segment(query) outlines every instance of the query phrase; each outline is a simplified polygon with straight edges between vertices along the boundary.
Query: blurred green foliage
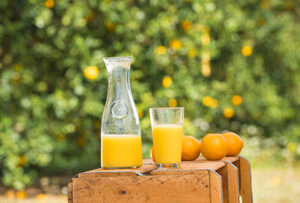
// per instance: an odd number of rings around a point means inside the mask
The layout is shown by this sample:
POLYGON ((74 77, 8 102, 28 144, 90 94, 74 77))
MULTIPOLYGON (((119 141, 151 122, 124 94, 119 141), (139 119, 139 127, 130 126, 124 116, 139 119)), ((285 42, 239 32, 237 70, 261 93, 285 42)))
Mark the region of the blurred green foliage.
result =
POLYGON ((1 178, 6 185, 21 189, 32 183, 38 175, 69 174, 99 166, 100 133, 101 117, 107 93, 107 74, 102 58, 108 56, 135 56, 131 69, 131 86, 133 95, 141 120, 144 156, 148 156, 149 148, 152 144, 148 108, 155 106, 185 106, 185 133, 200 138, 208 132, 219 132, 226 129, 234 131, 250 139, 250 144, 262 147, 276 147, 285 159, 297 159, 300 155, 300 95, 300 54, 300 2, 285 0, 233 0, 227 1, 205 0, 176 1, 166 0, 130 0, 126 1, 94 0, 48 0, 44 1, 32 0, 0 0, 0 158, 1 178), (99 72, 91 72, 94 76, 89 78, 84 71, 89 66, 96 66, 99 72))

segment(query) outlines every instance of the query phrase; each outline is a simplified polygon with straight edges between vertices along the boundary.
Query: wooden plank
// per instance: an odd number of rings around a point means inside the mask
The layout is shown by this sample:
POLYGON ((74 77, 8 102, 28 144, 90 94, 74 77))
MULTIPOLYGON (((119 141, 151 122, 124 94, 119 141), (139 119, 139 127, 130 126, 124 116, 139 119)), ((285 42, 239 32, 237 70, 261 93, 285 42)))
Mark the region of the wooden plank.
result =
MULTIPOLYGON (((194 174, 192 175, 197 175, 201 177, 203 177, 207 176, 207 171, 209 172, 210 182, 209 189, 210 187, 210 202, 223 202, 223 193, 222 182, 222 178, 218 173, 213 170, 207 169, 207 166, 211 168, 222 169, 227 169, 225 163, 223 162, 214 162, 209 164, 211 165, 208 165, 204 163, 185 163, 183 161, 180 169, 165 169, 163 168, 154 170, 149 173, 152 175, 168 175, 172 176, 177 175, 185 175, 183 176, 194 174)), ((227 173, 223 175, 225 176, 223 177, 227 177, 227 173)), ((199 198, 200 202, 201 198, 199 198)))
POLYGON ((84 177, 91 176, 95 177, 99 176, 103 177, 118 176, 135 176, 140 174, 144 174, 149 172, 157 168, 156 165, 152 164, 153 165, 143 165, 142 167, 134 169, 105 169, 101 168, 85 172, 81 173, 78 174, 78 177, 84 177))
POLYGON ((227 164, 226 166, 224 162, 222 162, 225 166, 217 170, 216 172, 222 176, 222 180, 223 196, 223 201, 224 203, 228 203, 229 202, 228 183, 228 169, 227 164))
POLYGON ((83 177, 109 177, 116 176, 114 177, 125 176, 135 176, 140 173, 138 173, 135 171, 97 171, 93 172, 86 172, 78 174, 78 177, 82 178, 83 177))
POLYGON ((134 176, 112 177, 98 177, 94 178, 90 177, 86 178, 77 178, 73 179, 73 203, 108 202, 168 202, 201 202, 205 203, 210 202, 222 202, 220 201, 210 201, 210 181, 213 185, 212 189, 213 189, 217 196, 212 199, 217 200, 219 196, 216 193, 220 191, 221 181, 221 177, 214 173, 210 179, 209 173, 212 171, 204 171, 207 173, 202 176, 198 175, 171 175, 134 176))
POLYGON ((68 190, 68 203, 73 203, 73 193, 72 182, 71 182, 69 183, 68 184, 68 188, 67 186, 68 190))
MULTIPOLYGON (((239 160, 239 156, 234 156, 236 157, 225 157, 222 159, 218 161, 225 161, 234 162, 239 160)), ((202 156, 199 156, 196 160, 192 161, 189 162, 205 161, 212 162, 208 160, 202 156)))
POLYGON ((225 203, 229 202, 230 203, 238 203, 239 201, 239 182, 238 171, 237 167, 230 162, 226 161, 225 160, 226 167, 221 168, 216 171, 222 176, 223 197, 223 202, 225 203))
POLYGON ((238 160, 239 162, 239 156, 234 156, 236 157, 225 157, 219 161, 225 161, 223 162, 227 161, 233 163, 237 162, 238 160))
POLYGON ((207 169, 175 169, 158 169, 150 172, 151 175, 204 175, 202 174, 207 175, 207 169))
POLYGON ((184 160, 181 164, 180 168, 183 169, 206 169, 217 170, 225 166, 225 164, 224 162, 216 161, 207 161, 200 160, 196 161, 187 161, 186 163, 184 160))
MULTIPOLYGON (((201 166, 201 168, 205 168, 205 167, 210 165, 211 164, 217 163, 221 161, 224 162, 228 161, 232 163, 237 162, 235 161, 239 161, 239 157, 238 156, 234 157, 224 157, 222 160, 218 161, 210 161, 201 156, 199 156, 196 160, 190 161, 182 161, 181 164, 190 164, 188 163, 195 164, 195 163, 208 164, 206 165, 201 166)), ((151 160, 153 159, 144 159, 143 161, 143 165, 149 165, 156 164, 151 160)))
POLYGON ((165 174, 166 175, 171 174, 169 175, 178 174, 190 174, 196 171, 203 170, 215 170, 215 171, 227 165, 223 162, 201 162, 182 162, 180 168, 175 169, 169 168, 159 168, 154 170, 150 172, 150 174, 155 175, 165 174))
POLYGON ((240 187, 240 193, 242 197, 242 202, 245 203, 252 203, 253 201, 252 191, 251 174, 251 169, 250 164, 248 160, 241 156, 240 157, 239 161, 240 187))
POLYGON ((228 178, 227 184, 228 192, 228 202, 231 203, 239 203, 239 180, 238 169, 235 165, 230 162, 227 162, 228 178))
POLYGON ((223 194, 222 183, 222 179, 221 174, 220 176, 217 172, 210 170, 209 169, 209 173, 210 191, 210 202, 213 203, 222 203, 223 201, 223 194))
MULTIPOLYGON (((216 170, 226 165, 224 164, 219 161, 209 161, 202 157, 200 157, 196 160, 192 161, 182 161, 181 164, 180 168, 183 169, 209 169, 216 170)), ((143 162, 144 165, 151 165, 155 163, 151 160, 153 159, 144 159, 143 162)))

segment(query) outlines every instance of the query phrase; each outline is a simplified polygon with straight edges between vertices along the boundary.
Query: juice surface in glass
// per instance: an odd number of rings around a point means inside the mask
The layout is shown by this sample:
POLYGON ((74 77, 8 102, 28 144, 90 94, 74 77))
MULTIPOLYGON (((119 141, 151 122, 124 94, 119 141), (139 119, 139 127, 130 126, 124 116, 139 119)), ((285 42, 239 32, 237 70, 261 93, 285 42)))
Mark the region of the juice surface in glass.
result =
POLYGON ((138 167, 142 165, 142 149, 141 136, 137 135, 123 135, 110 134, 106 135, 102 135, 102 146, 101 157, 102 167, 107 168, 121 168, 134 167, 138 167))
POLYGON ((170 124, 158 124, 160 125, 156 125, 152 126, 152 132, 154 149, 155 157, 155 162, 161 164, 167 164, 180 163, 181 161, 182 145, 183 131, 183 127, 182 125, 170 124))

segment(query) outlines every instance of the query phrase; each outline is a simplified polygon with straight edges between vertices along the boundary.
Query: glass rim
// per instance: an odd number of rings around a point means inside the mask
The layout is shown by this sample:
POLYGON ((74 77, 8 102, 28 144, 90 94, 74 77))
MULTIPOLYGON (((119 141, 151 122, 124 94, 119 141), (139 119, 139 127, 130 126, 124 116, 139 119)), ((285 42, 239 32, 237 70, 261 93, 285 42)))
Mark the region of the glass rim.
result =
POLYGON ((184 110, 184 107, 152 107, 154 108, 149 108, 149 110, 184 110))
POLYGON ((127 62, 128 60, 128 62, 132 60, 133 57, 131 56, 127 56, 125 57, 107 57, 103 58, 104 61, 115 62, 127 62))

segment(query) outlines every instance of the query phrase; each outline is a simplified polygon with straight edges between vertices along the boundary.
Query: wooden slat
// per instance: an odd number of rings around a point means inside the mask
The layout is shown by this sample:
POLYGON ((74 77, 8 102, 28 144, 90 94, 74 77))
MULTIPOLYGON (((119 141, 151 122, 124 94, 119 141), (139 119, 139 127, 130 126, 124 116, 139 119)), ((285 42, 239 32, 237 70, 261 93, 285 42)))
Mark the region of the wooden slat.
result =
POLYGON ((245 203, 251 203, 253 202, 252 191, 251 175, 251 171, 250 164, 248 160, 241 156, 240 155, 239 165, 240 189, 240 193, 242 197, 242 202, 245 203))
POLYGON ((222 178, 219 174, 214 171, 210 170, 209 172, 210 188, 210 202, 213 203, 222 203, 223 201, 223 195, 222 182, 222 178))
POLYGON ((189 162, 191 161, 186 162, 182 162, 180 168, 183 169, 206 169, 217 170, 225 166, 225 164, 224 162, 216 161, 203 161, 197 160, 199 161, 189 162))
POLYGON ((225 157, 221 160, 219 161, 227 161, 232 163, 236 163, 234 162, 239 161, 239 156, 234 156, 236 157, 225 157))
MULTIPOLYGON (((225 162, 227 161, 233 163, 237 161, 239 161, 239 156, 231 157, 225 157, 219 161, 214 161, 210 161, 206 159, 202 156, 199 156, 196 160, 190 161, 182 161, 182 164, 195 163, 213 163, 220 162, 220 161, 225 162)), ((153 159, 144 159, 143 161, 143 165, 149 165, 156 164, 151 160, 153 159)))
POLYGON ((185 161, 181 162, 181 166, 177 169, 163 168, 159 168, 155 170, 165 171, 164 170, 168 171, 177 170, 183 170, 200 169, 204 169, 217 170, 225 166, 226 164, 224 162, 214 161, 205 161, 201 160, 203 161, 185 161))
POLYGON ((224 203, 228 203, 229 202, 229 198, 228 195, 229 197, 228 186, 227 188, 228 184, 228 169, 227 164, 226 166, 224 162, 224 164, 225 166, 217 170, 216 172, 222 176, 222 180, 223 196, 223 201, 224 203))
POLYGON ((228 189, 228 202, 231 203, 239 203, 239 181, 238 168, 230 162, 227 162, 228 177, 227 186, 226 186, 228 189))
POLYGON ((156 165, 152 164, 153 165, 143 165, 142 167, 135 169, 103 169, 101 168, 85 172, 81 173, 78 174, 78 177, 83 177, 92 176, 94 177, 99 176, 103 177, 118 176, 135 176, 140 174, 144 174, 156 169, 156 165))
POLYGON ((207 169, 175 169, 158 169, 150 172, 151 175, 204 175, 202 174, 207 175, 207 169))
POLYGON ((202 176, 198 175, 176 175, 168 176, 170 175, 148 176, 132 176, 114 177, 80 178, 73 179, 73 202, 87 203, 94 202, 161 202, 203 202, 205 203, 210 202, 210 187, 209 183, 212 181, 214 193, 220 192, 219 183, 221 178, 214 173, 213 177, 209 178, 210 171, 206 171, 206 174, 202 176))

